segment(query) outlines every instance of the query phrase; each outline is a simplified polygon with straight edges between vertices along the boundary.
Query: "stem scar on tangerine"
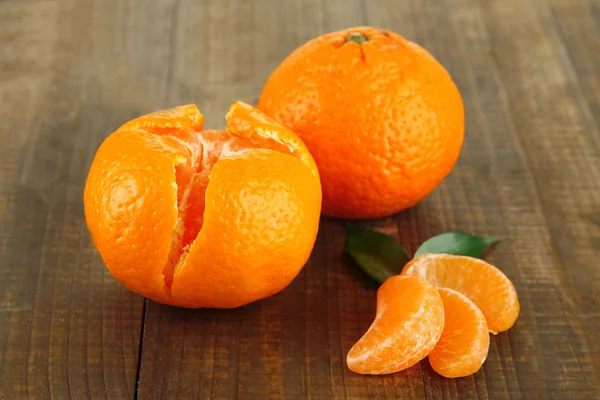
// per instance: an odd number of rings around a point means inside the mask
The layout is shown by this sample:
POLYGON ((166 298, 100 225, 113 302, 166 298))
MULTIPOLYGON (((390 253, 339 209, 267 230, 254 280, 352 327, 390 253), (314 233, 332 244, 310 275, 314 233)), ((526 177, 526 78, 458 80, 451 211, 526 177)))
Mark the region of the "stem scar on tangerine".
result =
POLYGON ((450 172, 458 158, 464 138, 464 108, 459 90, 446 70, 431 54, 417 44, 389 31, 363 26, 328 33, 307 42, 292 52, 273 72, 265 84, 259 99, 258 108, 296 133, 306 144, 318 165, 323 187, 323 215, 351 219, 366 219, 388 216, 415 205, 435 189, 450 172))

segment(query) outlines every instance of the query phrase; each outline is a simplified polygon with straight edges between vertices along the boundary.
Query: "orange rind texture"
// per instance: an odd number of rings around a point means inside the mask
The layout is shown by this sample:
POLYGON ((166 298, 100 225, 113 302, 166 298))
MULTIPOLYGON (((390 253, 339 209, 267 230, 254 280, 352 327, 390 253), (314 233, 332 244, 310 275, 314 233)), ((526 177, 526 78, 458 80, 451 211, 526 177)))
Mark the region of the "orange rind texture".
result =
POLYGON ((279 65, 266 82, 259 99, 258 108, 269 116, 293 130, 304 141, 317 163, 323 187, 323 214, 334 217, 360 219, 387 216, 414 205, 425 197, 447 176, 459 156, 464 134, 464 110, 460 92, 443 66, 423 48, 390 31, 366 27, 356 27, 322 35, 307 42, 293 52, 279 65), (352 34, 362 35, 366 40, 359 44, 349 39, 352 34))
POLYGON ((183 106, 146 115, 125 124, 102 143, 90 168, 84 195, 86 220, 94 242, 110 272, 129 289, 161 303, 193 308, 202 307, 232 308, 269 296, 283 289, 298 273, 309 257, 317 235, 321 201, 321 188, 315 164, 303 143, 288 129, 268 119, 258 124, 260 112, 240 102, 233 104, 228 117, 227 131, 202 131, 203 117, 194 105, 183 106))

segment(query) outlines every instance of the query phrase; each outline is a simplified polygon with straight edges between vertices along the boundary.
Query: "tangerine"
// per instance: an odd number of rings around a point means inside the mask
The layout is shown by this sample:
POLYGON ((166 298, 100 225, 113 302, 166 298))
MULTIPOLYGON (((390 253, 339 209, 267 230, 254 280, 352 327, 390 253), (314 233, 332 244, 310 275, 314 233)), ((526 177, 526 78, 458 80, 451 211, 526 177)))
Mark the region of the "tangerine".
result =
POLYGON ((326 34, 309 41, 294 51, 279 65, 266 82, 259 99, 258 108, 298 134, 306 144, 318 164, 323 188, 323 215, 359 219, 387 216, 412 206, 428 195, 448 174, 458 158, 464 135, 464 111, 461 95, 445 68, 425 49, 393 32, 367 27, 356 27, 326 34))
POLYGON ((515 288, 507 276, 494 266, 482 260, 471 257, 447 254, 423 254, 408 262, 403 268, 402 275, 415 276, 428 281, 437 287, 453 289, 469 298, 482 312, 485 317, 490 331, 494 334, 507 330, 513 326, 518 316, 520 308, 515 288))
POLYGON ((445 322, 442 334, 438 342, 428 356, 430 364, 437 373, 448 378, 454 378, 468 376, 478 371, 487 357, 490 341, 487 323, 484 315, 474 303, 465 296, 453 290, 445 288, 438 288, 444 307, 444 318, 445 322))
POLYGON ((97 152, 89 172, 84 193, 85 216, 93 241, 110 272, 129 289, 161 303, 193 308, 203 307, 232 308, 269 296, 281 290, 293 280, 309 257, 317 235, 321 203, 321 188, 316 165, 302 141, 293 133, 247 104, 237 102, 232 105, 227 116, 227 129, 223 131, 203 130, 203 117, 195 105, 181 106, 143 116, 125 124, 105 139, 97 152))
POLYGON ((352 371, 363 374, 386 374, 401 371, 415 364, 427 356, 435 346, 441 336, 444 325, 444 306, 437 289, 426 281, 415 277, 396 275, 386 280, 379 288, 377 294, 377 306, 376 317, 368 330, 351 349, 347 356, 347 365, 352 371))

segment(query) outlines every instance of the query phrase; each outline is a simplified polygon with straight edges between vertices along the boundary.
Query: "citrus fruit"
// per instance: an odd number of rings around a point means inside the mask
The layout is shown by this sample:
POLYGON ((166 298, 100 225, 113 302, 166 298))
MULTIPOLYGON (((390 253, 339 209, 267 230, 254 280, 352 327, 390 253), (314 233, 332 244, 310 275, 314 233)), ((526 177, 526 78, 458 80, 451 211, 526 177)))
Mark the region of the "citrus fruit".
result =
POLYGON ((403 269, 402 275, 410 275, 424 279, 436 286, 452 289, 468 297, 482 312, 486 319, 490 332, 495 334, 506 330, 513 326, 518 316, 520 308, 516 292, 512 283, 499 269, 484 261, 471 257, 446 254, 424 254, 408 262, 403 269))
POLYGON ((428 356, 429 361, 433 369, 439 374, 448 378, 454 378, 468 376, 478 371, 487 357, 490 342, 488 328, 484 315, 474 303, 465 296, 453 290, 445 288, 438 288, 444 307, 444 327, 441 337, 431 352, 428 356))
POLYGON ((127 123, 105 139, 97 152, 89 172, 84 193, 85 215, 92 238, 109 271, 129 289, 161 303, 194 308, 201 307, 232 308, 272 295, 287 286, 298 273, 309 257, 317 234, 321 201, 321 189, 316 165, 303 143, 294 133, 244 103, 239 102, 232 105, 227 117, 227 129, 223 131, 203 130, 203 117, 194 104, 148 114, 127 123))
POLYGON ((279 65, 266 82, 259 99, 258 108, 297 133, 306 144, 318 165, 323 189, 323 213, 329 216, 360 219, 387 216, 414 205, 430 193, 448 174, 457 160, 462 145, 464 132, 464 113, 461 95, 448 73, 436 59, 420 46, 392 32, 368 27, 357 27, 323 35, 300 46, 279 65))
POLYGON ((444 313, 443 304, 437 289, 426 281, 413 277, 398 275, 386 280, 378 290, 377 295, 377 306, 376 317, 368 330, 351 349, 347 356, 347 365, 352 371, 363 374, 384 374, 396 372, 408 368, 427 356, 434 347, 442 333, 444 322, 444 313))

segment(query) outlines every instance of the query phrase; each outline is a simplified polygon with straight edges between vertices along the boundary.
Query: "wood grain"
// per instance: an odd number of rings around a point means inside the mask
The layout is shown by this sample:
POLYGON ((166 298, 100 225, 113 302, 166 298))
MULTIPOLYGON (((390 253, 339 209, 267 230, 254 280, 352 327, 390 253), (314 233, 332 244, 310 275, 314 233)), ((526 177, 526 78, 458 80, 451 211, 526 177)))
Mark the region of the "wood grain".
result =
POLYGON ((133 398, 135 392, 143 300, 120 286, 106 271, 90 240, 83 217, 82 192, 88 167, 101 140, 121 123, 136 115, 164 106, 169 42, 163 39, 170 22, 162 20, 164 1, 148 8, 142 16, 135 12, 148 2, 129 3, 128 7, 105 7, 102 3, 29 1, 25 2, 0 2, 0 93, 1 193, 7 202, 2 218, 0 253, 0 398, 18 399, 73 398, 133 398), (147 63, 148 58, 159 61, 152 64, 147 63))
POLYGON ((437 2, 377 0, 325 1, 160 0, 102 1, 7 1, 0 1, 0 399, 92 398, 189 399, 195 398, 244 399, 500 399, 600 399, 600 271, 596 266, 600 251, 600 5, 594 0, 442 0, 437 2), (177 104, 196 103, 207 118, 207 127, 223 128, 225 111, 234 99, 255 103, 267 76, 295 47, 324 32, 365 24, 391 29, 423 45, 447 68, 462 92, 466 114, 466 141, 458 164, 446 181, 420 205, 393 217, 359 223, 396 236, 412 252, 429 236, 453 229, 505 239, 487 257, 514 281, 521 303, 521 316, 512 330, 492 337, 489 356, 482 370, 471 377, 453 380, 439 378, 425 362, 390 376, 358 376, 347 369, 344 358, 352 345, 366 330, 374 317, 376 287, 343 253, 346 232, 341 222, 323 217, 313 255, 297 279, 280 294, 236 310, 186 310, 155 304, 127 291, 108 274, 92 244, 83 217, 82 193, 87 169, 100 142, 121 123, 143 113, 177 104))

